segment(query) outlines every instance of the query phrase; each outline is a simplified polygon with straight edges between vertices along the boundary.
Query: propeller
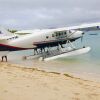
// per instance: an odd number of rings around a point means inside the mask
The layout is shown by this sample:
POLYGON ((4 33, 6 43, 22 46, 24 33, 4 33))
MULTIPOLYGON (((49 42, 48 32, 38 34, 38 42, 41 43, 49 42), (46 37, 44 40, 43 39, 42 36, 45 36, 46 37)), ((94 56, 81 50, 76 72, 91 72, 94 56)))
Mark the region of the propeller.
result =
POLYGON ((81 38, 81 44, 83 41, 83 35, 81 38))
POLYGON ((83 31, 81 39, 81 44, 83 41, 83 36, 85 33, 83 31))

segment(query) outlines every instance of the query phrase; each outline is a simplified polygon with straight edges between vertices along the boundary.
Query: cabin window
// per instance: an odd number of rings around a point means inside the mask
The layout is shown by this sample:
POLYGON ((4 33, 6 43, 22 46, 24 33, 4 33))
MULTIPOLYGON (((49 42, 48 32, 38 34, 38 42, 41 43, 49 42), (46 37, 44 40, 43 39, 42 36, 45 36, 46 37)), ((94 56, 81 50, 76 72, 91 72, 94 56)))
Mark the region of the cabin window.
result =
POLYGON ((63 33, 66 35, 66 32, 63 33))
POLYGON ((58 33, 56 33, 56 36, 58 36, 58 33))
POLYGON ((18 36, 14 37, 17 38, 18 38, 18 36))
POLYGON ((46 39, 50 38, 48 37, 50 36, 46 36, 46 39))
POLYGON ((61 32, 61 35, 63 35, 63 32, 61 32))
POLYGON ((54 34, 52 34, 52 37, 54 37, 54 34))
POLYGON ((61 36, 61 33, 59 31, 59 36, 61 36))

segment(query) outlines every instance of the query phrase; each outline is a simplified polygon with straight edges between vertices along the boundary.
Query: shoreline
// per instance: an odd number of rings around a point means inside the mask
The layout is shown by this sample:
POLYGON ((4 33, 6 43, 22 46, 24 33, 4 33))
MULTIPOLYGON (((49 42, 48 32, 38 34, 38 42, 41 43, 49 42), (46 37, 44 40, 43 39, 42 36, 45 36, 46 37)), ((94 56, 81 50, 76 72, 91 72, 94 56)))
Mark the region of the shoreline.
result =
POLYGON ((0 62, 0 100, 28 100, 26 99, 35 100, 68 100, 99 100, 100 98, 100 82, 98 82, 87 80, 72 76, 72 75, 66 73, 64 74, 53 72, 46 72, 46 71, 35 68, 27 68, 23 66, 17 64, 13 64, 2 62, 0 62))
MULTIPOLYGON (((24 68, 29 68, 29 69, 33 68, 34 69, 35 68, 39 70, 42 70, 48 72, 53 72, 61 74, 66 74, 66 73, 75 77, 77 77, 84 80, 88 80, 93 81, 100 82, 100 77, 99 73, 97 74, 93 72, 94 73, 87 72, 82 71, 84 72, 81 71, 80 73, 80 70, 78 70, 74 72, 74 71, 66 70, 65 68, 66 71, 65 72, 63 67, 62 69, 64 70, 61 70, 61 63, 57 62, 49 62, 51 63, 44 62, 46 63, 38 61, 37 63, 37 61, 35 62, 36 61, 32 62, 34 63, 30 62, 31 63, 30 65, 28 61, 25 63, 23 60, 22 63, 18 62, 19 63, 13 62, 9 62, 12 64, 18 65, 24 68), (52 65, 53 65, 53 67, 49 66, 52 65), (56 68, 55 66, 56 64, 56 68), (27 63, 29 64, 26 64, 27 63), (34 66, 36 67, 33 67, 34 66)), ((75 63, 73 67, 73 64, 72 65, 72 66, 68 63, 66 63, 67 66, 72 67, 74 68, 74 69, 75 70, 75 69, 74 67, 78 65, 76 64, 75 63)), ((79 64, 78 66, 82 66, 82 67, 87 66, 89 65, 85 64, 87 65, 83 65, 79 64)))

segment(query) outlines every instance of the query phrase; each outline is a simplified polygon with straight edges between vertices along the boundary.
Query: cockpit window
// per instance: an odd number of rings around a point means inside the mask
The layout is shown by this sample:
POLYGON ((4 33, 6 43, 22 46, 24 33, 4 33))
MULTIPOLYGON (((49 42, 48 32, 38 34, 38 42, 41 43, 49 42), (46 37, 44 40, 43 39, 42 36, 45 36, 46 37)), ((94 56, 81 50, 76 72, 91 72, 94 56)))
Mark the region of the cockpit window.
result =
POLYGON ((64 35, 68 34, 65 32, 67 31, 63 32, 64 35))

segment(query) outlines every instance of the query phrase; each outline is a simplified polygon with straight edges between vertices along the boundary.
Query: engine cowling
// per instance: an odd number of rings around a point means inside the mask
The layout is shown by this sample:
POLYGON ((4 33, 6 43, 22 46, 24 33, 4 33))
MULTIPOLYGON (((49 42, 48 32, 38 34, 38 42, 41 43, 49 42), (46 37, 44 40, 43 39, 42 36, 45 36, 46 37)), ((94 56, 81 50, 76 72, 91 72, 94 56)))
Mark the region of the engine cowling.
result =
POLYGON ((69 40, 72 39, 77 39, 83 37, 84 33, 83 31, 70 30, 67 37, 69 40))

